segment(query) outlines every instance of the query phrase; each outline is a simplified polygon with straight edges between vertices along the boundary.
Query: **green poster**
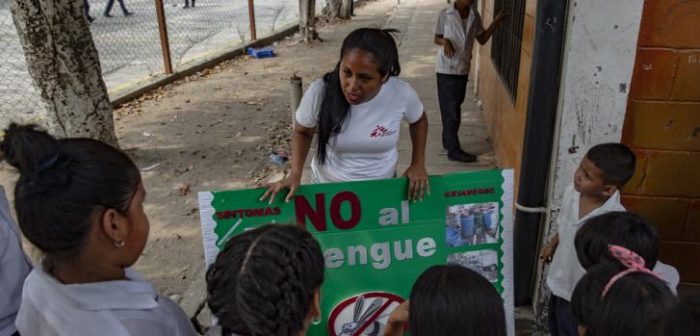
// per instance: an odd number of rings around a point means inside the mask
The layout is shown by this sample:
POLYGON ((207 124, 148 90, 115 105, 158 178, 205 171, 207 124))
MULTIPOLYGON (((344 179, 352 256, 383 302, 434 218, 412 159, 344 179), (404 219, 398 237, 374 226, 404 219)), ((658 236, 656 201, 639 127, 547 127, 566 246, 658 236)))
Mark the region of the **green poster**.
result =
POLYGON ((408 184, 405 178, 371 181, 306 185, 301 187, 292 201, 286 203, 282 192, 271 205, 257 200, 265 193, 263 189, 205 192, 199 193, 199 199, 206 264, 211 264, 228 239, 248 229, 270 223, 295 224, 302 225, 314 235, 321 245, 325 257, 326 274, 321 293, 322 322, 312 327, 308 335, 381 335, 391 311, 407 297, 415 280, 422 271, 435 264, 456 263, 473 269, 492 282, 504 299, 509 336, 514 334, 512 259, 512 222, 513 178, 512 170, 487 170, 430 177, 431 194, 419 202, 408 202, 406 198, 408 184))

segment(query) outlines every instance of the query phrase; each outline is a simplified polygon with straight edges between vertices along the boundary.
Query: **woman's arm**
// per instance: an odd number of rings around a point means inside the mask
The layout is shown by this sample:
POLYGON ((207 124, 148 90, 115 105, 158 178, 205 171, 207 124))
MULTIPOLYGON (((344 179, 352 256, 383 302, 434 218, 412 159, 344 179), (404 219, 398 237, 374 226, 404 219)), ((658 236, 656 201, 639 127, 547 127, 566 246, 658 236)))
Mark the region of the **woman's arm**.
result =
POLYGON ((425 151, 428 128, 428 120, 424 111, 420 119, 409 126, 410 137, 412 142, 412 153, 411 164, 402 176, 408 177, 409 181, 408 198, 414 200, 422 200, 426 191, 429 195, 430 191, 428 180, 428 175, 425 166, 425 151))
POLYGON ((316 128, 308 128, 295 123, 295 126, 292 137, 292 145, 291 168, 289 176, 283 180, 269 186, 266 192, 259 200, 263 201, 269 196, 270 205, 273 202, 277 194, 283 189, 288 188, 289 190, 284 202, 287 202, 291 199, 301 183, 301 178, 304 166, 316 128))

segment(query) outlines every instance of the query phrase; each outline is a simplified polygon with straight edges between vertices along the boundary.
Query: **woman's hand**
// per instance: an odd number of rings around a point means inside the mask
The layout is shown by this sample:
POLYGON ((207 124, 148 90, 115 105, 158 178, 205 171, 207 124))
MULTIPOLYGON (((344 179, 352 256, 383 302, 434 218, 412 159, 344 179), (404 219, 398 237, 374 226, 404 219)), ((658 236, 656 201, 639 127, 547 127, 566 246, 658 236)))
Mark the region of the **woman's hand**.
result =
POLYGON ((285 199, 285 202, 289 202, 299 187, 301 183, 301 174, 296 174, 292 173, 286 178, 282 180, 275 183, 269 184, 267 190, 259 200, 262 201, 269 197, 269 204, 272 204, 276 196, 281 190, 286 189, 290 189, 285 199))
POLYGON ((430 194, 430 188, 429 184, 427 171, 424 165, 411 165, 406 170, 403 175, 407 177, 409 181, 408 195, 408 199, 414 201, 419 200, 423 200, 425 193, 430 194))
POLYGON ((385 331, 384 336, 400 336, 404 334, 404 326, 408 323, 409 317, 409 302, 410 301, 406 300, 394 309, 389 318, 385 331))

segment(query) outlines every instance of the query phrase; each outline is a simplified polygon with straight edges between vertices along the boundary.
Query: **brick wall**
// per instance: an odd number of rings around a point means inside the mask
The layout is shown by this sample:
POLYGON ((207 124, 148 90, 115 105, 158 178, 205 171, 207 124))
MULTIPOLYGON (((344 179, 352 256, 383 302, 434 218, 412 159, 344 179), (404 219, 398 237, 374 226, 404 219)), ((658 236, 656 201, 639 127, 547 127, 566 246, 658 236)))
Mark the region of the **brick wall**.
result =
MULTIPOLYGON (((512 101, 505 86, 497 72, 491 60, 491 40, 482 48, 479 56, 481 66, 480 70, 478 92, 479 98, 482 102, 488 130, 495 154, 497 165, 502 168, 515 168, 515 190, 517 194, 525 129, 532 57, 532 52, 534 45, 534 38, 535 20, 537 0, 528 0, 526 4, 526 11, 523 25, 522 42, 516 99, 512 101)), ((490 26, 493 16, 494 0, 485 0, 482 16, 484 27, 490 26)))
POLYGON ((678 267, 683 285, 700 287, 700 31, 697 24, 700 19, 700 1, 666 0, 646 0, 640 30, 636 60, 623 132, 623 142, 632 147, 638 155, 638 168, 634 178, 625 188, 623 201, 629 210, 643 214, 654 222, 659 230, 661 238, 661 260, 678 267))

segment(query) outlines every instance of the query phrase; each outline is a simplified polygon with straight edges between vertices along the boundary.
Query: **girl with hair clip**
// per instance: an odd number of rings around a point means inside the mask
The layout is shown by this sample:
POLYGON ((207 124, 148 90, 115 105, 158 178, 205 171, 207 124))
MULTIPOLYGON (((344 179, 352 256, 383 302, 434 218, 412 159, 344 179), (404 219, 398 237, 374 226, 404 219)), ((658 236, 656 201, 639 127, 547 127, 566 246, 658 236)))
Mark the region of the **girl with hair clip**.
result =
POLYGON ((195 335, 195 330, 183 311, 172 300, 158 294, 153 286, 130 268, 136 261, 145 247, 150 225, 142 207, 146 193, 137 167, 123 152, 101 142, 90 139, 56 139, 45 132, 36 130, 34 125, 22 126, 12 124, 5 132, 5 137, 0 146, 7 162, 19 170, 20 175, 15 187, 15 205, 20 228, 25 237, 43 253, 41 264, 32 270, 25 281, 20 309, 16 321, 17 330, 23 335, 93 335, 108 336, 195 335))
POLYGON ((411 336, 430 336, 434 335, 449 336, 476 335, 483 336, 506 336, 505 314, 502 299, 492 284, 481 275, 470 269, 457 265, 437 265, 429 268, 418 277, 410 293, 410 300, 403 303, 392 312, 384 334, 386 336, 402 336, 407 323, 411 336))
POLYGON ((617 262, 607 249, 610 244, 624 247, 641 256, 646 262, 645 266, 660 275, 661 279, 665 281, 675 296, 680 278, 678 272, 673 266, 665 264, 658 260, 659 248, 659 240, 658 233, 654 225, 639 215, 621 211, 602 214, 588 219, 577 232, 574 239, 574 244, 578 261, 585 270, 604 261, 617 262))
POLYGON ((213 314, 217 317, 224 336, 234 335, 247 336, 292 336, 305 335, 313 320, 320 319, 320 287, 323 281, 324 261, 319 244, 308 232, 293 225, 266 225, 231 238, 208 270, 206 276, 208 295, 208 304, 213 314))
POLYGON ((572 295, 571 308, 574 318, 578 324, 578 335, 594 336, 599 335, 651 336, 660 334, 664 315, 673 305, 676 299, 659 275, 645 267, 645 260, 635 253, 623 247, 615 245, 609 245, 610 254, 620 263, 603 262, 590 268, 587 274, 579 281, 572 295))
POLYGON ((292 139, 292 155, 290 175, 285 179, 270 186, 260 200, 268 198, 271 204, 281 189, 290 189, 285 199, 289 202, 300 185, 303 167, 315 133, 318 132, 317 151, 311 163, 312 183, 320 183, 392 178, 396 176, 398 157, 397 147, 402 120, 408 121, 412 148, 412 159, 410 165, 403 175, 409 179, 408 198, 415 200, 423 198, 424 193, 429 192, 428 177, 425 165, 425 151, 428 123, 422 104, 413 88, 407 83, 397 78, 400 72, 398 50, 392 34, 397 30, 387 29, 360 28, 350 33, 343 42, 340 53, 340 58, 334 70, 312 83, 304 95, 296 112, 296 121, 292 139))

